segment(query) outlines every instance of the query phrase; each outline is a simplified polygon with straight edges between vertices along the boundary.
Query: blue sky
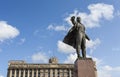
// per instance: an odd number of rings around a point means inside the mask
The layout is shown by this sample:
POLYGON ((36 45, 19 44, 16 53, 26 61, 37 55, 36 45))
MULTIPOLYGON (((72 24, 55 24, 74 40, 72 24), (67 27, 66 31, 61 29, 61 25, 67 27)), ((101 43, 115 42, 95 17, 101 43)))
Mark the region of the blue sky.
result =
POLYGON ((87 56, 92 58, 96 61, 97 65, 98 73, 98 77, 116 77, 120 76, 120 63, 119 59, 120 51, 120 26, 119 28, 120 22, 119 23, 120 17, 120 0, 58 0, 33 0, 18 0, 20 1, 12 0, 0 0, 0 77, 6 77, 7 73, 8 61, 11 60, 25 60, 26 62, 33 63, 47 63, 48 59, 53 56, 56 56, 59 60, 60 63, 73 63, 76 58, 76 54, 74 49, 71 47, 63 43, 62 41, 67 32, 71 26, 72 26, 70 21, 69 20, 71 16, 76 15, 74 16, 79 16, 82 18, 82 22, 86 27, 86 32, 89 36, 91 40, 87 42, 87 56))

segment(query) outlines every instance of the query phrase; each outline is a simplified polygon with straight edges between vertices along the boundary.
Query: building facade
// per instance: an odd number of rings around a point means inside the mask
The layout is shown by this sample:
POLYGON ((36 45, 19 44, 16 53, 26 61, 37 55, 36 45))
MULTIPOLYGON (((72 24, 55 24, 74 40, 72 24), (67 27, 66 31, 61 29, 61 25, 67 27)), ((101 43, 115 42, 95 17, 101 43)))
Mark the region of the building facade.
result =
POLYGON ((41 64, 27 63, 24 61, 9 61, 8 68, 7 77, 73 77, 73 71, 74 65, 72 64, 62 64, 58 63, 58 62, 57 58, 53 57, 49 59, 49 63, 47 64, 41 64))

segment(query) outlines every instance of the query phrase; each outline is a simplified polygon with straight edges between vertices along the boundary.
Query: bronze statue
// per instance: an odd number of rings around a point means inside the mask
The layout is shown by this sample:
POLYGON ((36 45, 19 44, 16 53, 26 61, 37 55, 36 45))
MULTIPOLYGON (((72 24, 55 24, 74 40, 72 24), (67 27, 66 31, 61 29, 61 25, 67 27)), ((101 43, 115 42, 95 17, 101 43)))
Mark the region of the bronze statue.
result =
POLYGON ((76 49, 77 54, 78 58, 82 58, 83 57, 84 58, 86 58, 86 39, 90 40, 86 33, 85 32, 85 27, 81 22, 81 18, 79 17, 78 16, 75 22, 75 16, 73 16, 71 17, 71 21, 73 25, 73 26, 69 31, 67 35, 65 37, 63 41, 65 43, 72 46, 72 47, 76 49), (82 50, 82 57, 80 56, 80 50, 82 50))

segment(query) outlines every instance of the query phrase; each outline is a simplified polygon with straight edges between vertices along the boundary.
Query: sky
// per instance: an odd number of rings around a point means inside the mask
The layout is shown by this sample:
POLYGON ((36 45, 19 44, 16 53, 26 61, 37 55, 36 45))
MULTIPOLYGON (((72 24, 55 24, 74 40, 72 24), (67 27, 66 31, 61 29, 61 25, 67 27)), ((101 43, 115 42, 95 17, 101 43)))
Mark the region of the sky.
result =
POLYGON ((120 0, 0 0, 0 77, 6 77, 7 73, 8 63, 11 60, 24 60, 28 63, 48 63, 48 59, 52 57, 57 57, 59 61, 59 63, 74 63, 77 57, 76 54, 75 49, 74 49, 70 46, 62 42, 62 41, 69 30, 72 26, 70 19, 71 16, 76 16, 74 17, 80 16, 82 20, 82 23, 85 25, 86 29, 86 34, 90 37, 90 41, 86 40, 87 44, 87 57, 91 57, 96 63, 98 77, 119 77, 120 75, 120 59, 119 61, 120 55, 120 34, 119 36, 120 30, 120 9, 119 4, 120 6, 120 0))

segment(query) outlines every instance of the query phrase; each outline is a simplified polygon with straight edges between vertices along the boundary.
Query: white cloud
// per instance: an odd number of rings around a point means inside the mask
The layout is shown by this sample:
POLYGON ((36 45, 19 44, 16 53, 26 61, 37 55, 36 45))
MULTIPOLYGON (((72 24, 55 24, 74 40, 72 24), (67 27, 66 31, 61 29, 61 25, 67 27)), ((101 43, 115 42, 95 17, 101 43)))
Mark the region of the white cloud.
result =
POLYGON ((34 62, 47 63, 48 61, 48 57, 45 53, 41 52, 39 52, 32 55, 32 61, 34 62))
POLYGON ((99 4, 92 4, 88 6, 88 8, 90 11, 93 18, 94 21, 95 19, 95 21, 102 17, 103 17, 108 20, 114 17, 113 16, 114 9, 113 5, 106 4, 102 3, 97 3, 99 4), (94 15, 96 16, 93 16, 94 15))
POLYGON ((116 13, 116 16, 120 16, 120 12, 119 9, 116 13))
POLYGON ((19 33, 19 30, 11 25, 7 24, 7 22, 5 21, 0 21, 0 42, 4 42, 2 41, 14 38, 19 35, 20 31, 19 33))
MULTIPOLYGON (((74 63, 77 58, 77 54, 76 53, 72 53, 68 55, 66 61, 65 59, 64 63, 74 63)), ((96 66, 97 64, 98 66, 102 64, 102 60, 95 57, 94 57, 87 55, 86 54, 87 58, 91 58, 96 62, 96 66)))
MULTIPOLYGON (((96 4, 92 4, 88 5, 88 10, 91 12, 89 14, 84 12, 80 12, 77 10, 73 11, 75 12, 71 14, 68 14, 70 15, 63 20, 67 21, 68 24, 72 26, 72 24, 70 20, 71 17, 74 16, 80 16, 82 20, 82 22, 86 27, 87 28, 99 27, 100 26, 100 22, 102 19, 111 20, 114 16, 113 17, 114 9, 113 5, 106 4, 102 3, 98 3, 96 4)), ((46 28, 49 30, 62 31, 67 31, 68 30, 70 26, 68 27, 67 27, 64 25, 59 26, 61 25, 52 25, 54 24, 50 25, 46 28)))
POLYGON ((33 33, 33 35, 35 35, 39 34, 39 30, 35 30, 33 33))
POLYGON ((2 52, 2 49, 0 49, 0 52, 2 52))
POLYGON ((21 38, 19 43, 17 44, 21 45, 27 40, 25 38, 21 38))
MULTIPOLYGON (((75 49, 71 46, 66 44, 61 41, 58 41, 57 46, 59 51, 65 53, 71 53, 75 52, 75 49)), ((100 45, 100 40, 98 38, 95 40, 89 40, 91 41, 86 40, 86 45, 89 50, 90 48, 90 52, 92 55, 93 51, 93 50, 97 49, 95 48, 100 45)))
POLYGON ((111 71, 112 69, 112 67, 108 65, 107 65, 103 67, 104 70, 111 71))
POLYGON ((4 77, 4 76, 0 74, 0 77, 4 77))
POLYGON ((95 50, 97 46, 99 46, 101 42, 100 39, 96 38, 98 39, 88 41, 87 39, 86 41, 86 45, 89 50, 90 48, 90 52, 92 55, 93 51, 94 50, 95 50))
POLYGON ((116 77, 120 76, 120 66, 116 67, 114 67, 107 65, 103 65, 105 66, 100 66, 99 70, 98 71, 98 77, 116 77))
POLYGON ((66 31, 68 28, 64 26, 65 25, 59 26, 50 25, 46 28, 49 30, 62 31, 66 31))
POLYGON ((120 51, 120 47, 115 47, 111 49, 113 50, 111 51, 116 51, 116 52, 120 51))
POLYGON ((61 52, 66 53, 71 53, 75 52, 75 49, 73 47, 66 44, 61 41, 58 41, 57 46, 58 46, 58 50, 61 52))
POLYGON ((90 4, 88 7, 88 8, 90 12, 90 14, 85 13, 81 12, 80 12, 77 10, 74 11, 74 13, 69 15, 69 17, 65 18, 65 21, 69 22, 67 23, 72 23, 70 21, 70 17, 74 15, 75 16, 80 16, 82 19, 83 24, 88 28, 91 28, 100 26, 100 22, 102 18, 103 19, 109 20, 113 18, 114 16, 113 17, 114 9, 113 5, 106 4, 102 3, 98 3, 96 4, 90 4))
POLYGON ((70 20, 72 16, 77 16, 78 14, 78 10, 75 10, 74 13, 70 14, 69 16, 64 19, 64 20, 68 22, 69 25, 73 26, 73 25, 70 20))
POLYGON ((103 60, 100 59, 96 57, 92 57, 91 55, 91 57, 96 63, 96 64, 98 67, 103 64, 103 60))
POLYGON ((1 75, 0 75, 0 77, 5 77, 1 75))
POLYGON ((77 58, 77 54, 76 53, 72 53, 68 55, 66 61, 65 59, 64 63, 74 63, 77 58))

